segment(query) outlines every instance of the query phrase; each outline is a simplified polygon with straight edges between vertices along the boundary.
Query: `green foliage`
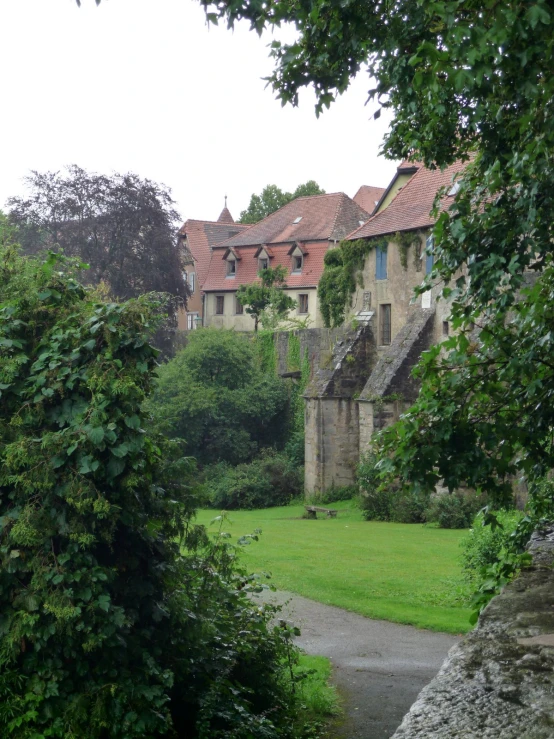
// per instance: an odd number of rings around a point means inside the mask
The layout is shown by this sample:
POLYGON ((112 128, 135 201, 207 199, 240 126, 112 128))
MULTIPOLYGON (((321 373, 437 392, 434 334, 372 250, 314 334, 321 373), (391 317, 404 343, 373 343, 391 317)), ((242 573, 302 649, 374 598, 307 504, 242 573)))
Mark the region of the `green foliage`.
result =
POLYGON ((482 522, 483 526, 490 527, 491 532, 506 528, 512 531, 502 536, 502 545, 492 563, 488 563, 479 571, 480 581, 472 602, 474 610, 471 617, 471 623, 475 623, 480 613, 488 603, 521 569, 531 564, 531 557, 525 549, 534 531, 550 525, 554 522, 554 482, 549 478, 542 478, 532 484, 524 516, 519 519, 514 529, 511 520, 503 521, 501 515, 486 510, 482 522))
POLYGON ((287 275, 286 270, 281 264, 274 268, 269 267, 259 271, 260 282, 240 286, 236 294, 237 301, 245 307, 246 312, 254 318, 255 323, 254 327, 256 333, 260 322, 264 328, 276 329, 278 325, 297 304, 284 290, 287 275))
POLYGON ((276 374, 277 370, 277 354, 275 344, 275 332, 267 330, 262 330, 257 333, 254 340, 262 371, 268 374, 276 374))
POLYGON ((265 187, 260 195, 252 194, 248 208, 241 212, 238 223, 256 223, 298 197, 326 194, 313 179, 306 182, 306 183, 299 185, 293 193, 285 192, 275 185, 269 185, 265 187))
POLYGON ((485 526, 485 516, 483 512, 478 513, 468 534, 462 541, 462 566, 466 577, 471 584, 477 587, 481 585, 484 579, 483 574, 488 566, 492 565, 500 559, 502 552, 507 552, 513 534, 519 522, 523 516, 521 512, 512 510, 494 513, 498 524, 493 528, 490 524, 485 526))
POLYGON ((427 522, 436 522, 442 528, 464 529, 470 526, 478 510, 484 506, 484 499, 474 495, 460 493, 456 493, 438 495, 432 498, 429 506, 425 511, 424 517, 427 522))
POLYGON ((52 254, 45 263, 20 258, 12 246, 0 248, 0 601, 0 735, 21 739, 135 739, 139 737, 288 737, 291 699, 283 679, 283 663, 291 657, 290 637, 269 623, 276 610, 253 608, 247 593, 260 587, 236 565, 236 551, 223 536, 212 544, 202 528, 191 524, 196 496, 192 484, 193 466, 176 447, 146 432, 150 422, 141 407, 154 384, 157 352, 147 342, 154 307, 146 297, 120 304, 98 302, 73 277, 82 266, 52 254))
POLYGON ((262 447, 281 442, 285 430, 287 395, 285 385, 275 374, 262 371, 256 353, 256 346, 248 337, 229 330, 203 329, 192 333, 186 347, 176 354, 175 358, 160 367, 158 371, 159 378, 154 394, 145 407, 152 415, 156 427, 166 436, 183 440, 185 453, 195 457, 203 464, 225 461, 236 464, 250 460, 262 447))
POLYGON ((422 245, 420 232, 408 231, 396 232, 391 238, 392 241, 397 244, 399 252, 401 265, 406 271, 408 267, 408 255, 410 246, 414 248, 414 266, 417 271, 420 271, 422 267, 421 262, 421 251, 422 245))
POLYGON ((342 241, 339 246, 326 252, 324 259, 324 270, 318 285, 318 295, 322 317, 326 326, 339 326, 344 322, 347 310, 351 303, 352 298, 357 286, 362 285, 362 272, 367 255, 374 249, 386 246, 388 240, 381 238, 377 239, 361 239, 354 241, 342 241))
POLYGON ((301 496, 303 489, 303 469, 293 464, 287 456, 266 449, 259 457, 250 463, 217 470, 217 474, 212 474, 206 484, 206 494, 212 507, 220 509, 255 509, 288 504, 292 499, 301 496))

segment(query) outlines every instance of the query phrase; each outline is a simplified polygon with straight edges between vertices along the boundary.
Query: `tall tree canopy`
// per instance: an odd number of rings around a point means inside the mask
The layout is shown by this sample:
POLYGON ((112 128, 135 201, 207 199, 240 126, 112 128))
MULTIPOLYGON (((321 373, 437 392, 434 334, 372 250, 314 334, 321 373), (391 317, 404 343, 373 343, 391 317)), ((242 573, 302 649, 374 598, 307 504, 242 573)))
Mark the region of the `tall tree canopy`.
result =
POLYGON ((108 176, 88 172, 73 164, 63 172, 32 172, 26 179, 28 194, 24 197, 13 197, 8 201, 11 221, 18 226, 20 240, 25 254, 35 254, 49 250, 77 257, 91 267, 82 277, 91 284, 106 283, 114 297, 126 299, 150 292, 164 292, 174 297, 175 303, 169 306, 170 316, 175 317, 176 305, 186 300, 187 289, 182 277, 181 259, 175 235, 179 218, 169 191, 166 187, 131 173, 108 176))
POLYGON ((265 187, 260 195, 252 194, 248 208, 240 214, 239 222, 244 223, 256 223, 298 197, 326 194, 313 179, 306 182, 306 183, 299 185, 293 193, 285 192, 275 185, 269 185, 265 187))
POLYGON ((224 16, 230 25, 245 17, 257 31, 286 22, 295 23, 299 37, 291 44, 272 43, 275 70, 270 80, 282 101, 297 104, 299 88, 312 84, 316 91, 318 111, 329 105, 363 66, 374 80, 370 97, 394 115, 383 147, 390 158, 414 157, 431 167, 447 165, 460 158, 468 163, 450 207, 439 214, 435 232, 435 266, 429 280, 444 282, 444 295, 452 299, 452 317, 458 333, 447 343, 447 352, 427 355, 420 370, 423 383, 421 398, 401 426, 392 428, 385 445, 392 473, 413 484, 431 487, 443 476, 451 488, 465 482, 501 495, 508 493, 507 476, 521 470, 532 478, 554 466, 551 407, 554 394, 554 340, 551 328, 551 297, 554 293, 552 164, 554 152, 554 75, 553 6, 544 0, 526 2, 486 0, 415 2, 411 0, 328 3, 324 0, 258 3, 251 0, 223 0, 217 3, 201 0, 211 19, 224 16), (472 322, 483 330, 471 334, 472 322))

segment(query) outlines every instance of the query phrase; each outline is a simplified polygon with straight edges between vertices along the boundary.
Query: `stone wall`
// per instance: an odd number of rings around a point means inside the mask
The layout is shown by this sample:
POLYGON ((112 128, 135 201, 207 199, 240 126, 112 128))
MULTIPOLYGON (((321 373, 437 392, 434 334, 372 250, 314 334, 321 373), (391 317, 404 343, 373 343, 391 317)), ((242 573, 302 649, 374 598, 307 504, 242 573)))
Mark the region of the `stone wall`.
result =
POLYGON ((345 333, 337 339, 332 355, 325 362, 321 362, 305 392, 305 490, 308 498, 316 498, 323 492, 331 488, 354 484, 356 467, 359 459, 359 407, 357 399, 379 357, 372 326, 369 322, 345 333))
POLYGON ((490 603, 482 614, 476 628, 451 650, 439 674, 421 693, 392 739, 553 739, 554 732, 554 527, 533 536, 529 549, 533 557, 533 566, 525 570, 490 603))

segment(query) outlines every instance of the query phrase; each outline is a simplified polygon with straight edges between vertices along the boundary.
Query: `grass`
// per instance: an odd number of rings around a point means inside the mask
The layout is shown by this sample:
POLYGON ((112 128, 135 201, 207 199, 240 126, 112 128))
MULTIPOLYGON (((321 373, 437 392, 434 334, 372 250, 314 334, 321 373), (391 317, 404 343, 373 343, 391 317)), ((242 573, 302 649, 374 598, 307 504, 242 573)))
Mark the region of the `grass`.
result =
POLYGON ((295 679, 303 678, 296 683, 298 709, 295 724, 295 736, 304 737, 318 737, 331 718, 341 713, 340 701, 336 689, 328 683, 331 673, 331 663, 327 658, 319 656, 310 656, 304 654, 300 656, 298 665, 294 667, 295 679))
MULTIPOLYGON (((467 591, 461 578, 460 555, 460 541, 466 531, 440 529, 414 524, 400 524, 364 521, 360 511, 348 500, 331 505, 340 511, 336 519, 303 520, 304 505, 229 513, 222 527, 236 538, 259 528, 263 531, 259 541, 245 547, 242 556, 248 571, 272 573, 272 583, 278 588, 293 592, 323 603, 340 607, 366 616, 448 633, 464 633, 471 628, 469 622, 470 609, 465 606, 467 591)), ((198 513, 198 521, 205 524, 215 533, 221 524, 209 522, 220 512, 203 510, 198 513)))

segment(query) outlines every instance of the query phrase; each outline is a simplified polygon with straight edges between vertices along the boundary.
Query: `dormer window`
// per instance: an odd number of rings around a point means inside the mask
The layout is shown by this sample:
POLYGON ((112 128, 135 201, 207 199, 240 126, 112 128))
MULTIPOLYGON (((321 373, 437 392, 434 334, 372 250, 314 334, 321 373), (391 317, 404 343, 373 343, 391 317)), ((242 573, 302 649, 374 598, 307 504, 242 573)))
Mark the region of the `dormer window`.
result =
POLYGON ((300 242, 295 242, 290 249, 288 253, 291 259, 291 273, 298 274, 302 272, 304 264, 304 259, 307 253, 303 246, 300 242))
POLYGON ((259 271, 263 270, 268 269, 269 265, 269 259, 266 257, 260 257, 258 261, 259 271))
POLYGON ((227 260, 227 277, 234 277, 236 274, 236 260, 233 258, 231 258, 227 260))

